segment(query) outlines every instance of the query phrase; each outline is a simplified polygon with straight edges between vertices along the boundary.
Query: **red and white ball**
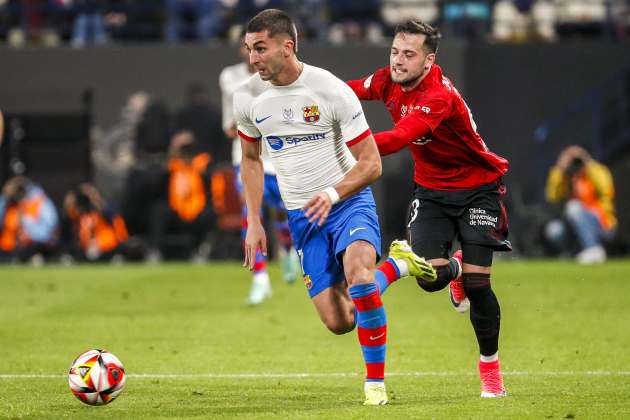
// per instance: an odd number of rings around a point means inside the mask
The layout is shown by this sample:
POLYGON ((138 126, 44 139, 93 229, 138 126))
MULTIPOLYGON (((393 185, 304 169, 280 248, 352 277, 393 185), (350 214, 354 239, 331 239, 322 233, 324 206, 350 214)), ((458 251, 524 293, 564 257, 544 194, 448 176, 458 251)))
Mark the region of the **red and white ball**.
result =
POLYGON ((125 373, 122 364, 116 356, 104 350, 98 350, 97 349, 87 351, 78 356, 70 367, 69 376, 69 385, 74 395, 85 404, 98 406, 108 404, 117 398, 122 391, 125 384, 125 373))

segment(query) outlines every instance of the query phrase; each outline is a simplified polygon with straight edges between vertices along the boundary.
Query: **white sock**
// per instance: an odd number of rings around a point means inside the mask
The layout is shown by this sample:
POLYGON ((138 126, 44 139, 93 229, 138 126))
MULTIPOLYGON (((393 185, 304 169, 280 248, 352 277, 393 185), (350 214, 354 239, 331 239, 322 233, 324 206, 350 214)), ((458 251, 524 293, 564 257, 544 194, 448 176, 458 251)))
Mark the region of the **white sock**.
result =
POLYGON ((270 279, 268 273, 265 271, 253 274, 253 282, 254 284, 265 285, 269 285, 270 283, 270 279))
POLYGON ((400 278, 405 277, 410 275, 408 263, 405 260, 401 259, 393 259, 400 273, 400 278))
POLYGON ((486 356, 480 355, 480 360, 485 363, 490 363, 495 361, 498 360, 498 350, 494 355, 488 356, 486 356))
POLYGON ((383 389, 385 389, 385 384, 384 382, 370 381, 366 381, 365 384, 364 388, 364 392, 366 392, 369 385, 371 385, 379 387, 383 389))

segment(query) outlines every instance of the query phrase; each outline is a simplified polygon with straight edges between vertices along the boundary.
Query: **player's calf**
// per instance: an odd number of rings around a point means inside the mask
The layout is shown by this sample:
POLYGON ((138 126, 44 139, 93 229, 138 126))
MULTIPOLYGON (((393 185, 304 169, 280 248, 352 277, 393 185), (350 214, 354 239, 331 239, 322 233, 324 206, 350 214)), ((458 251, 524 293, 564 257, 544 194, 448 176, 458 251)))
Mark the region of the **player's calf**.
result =
POLYGON ((421 278, 416 277, 418 285, 424 290, 428 292, 434 292, 442 290, 461 275, 461 262, 455 258, 450 258, 448 264, 434 266, 436 277, 434 281, 428 282, 421 278))

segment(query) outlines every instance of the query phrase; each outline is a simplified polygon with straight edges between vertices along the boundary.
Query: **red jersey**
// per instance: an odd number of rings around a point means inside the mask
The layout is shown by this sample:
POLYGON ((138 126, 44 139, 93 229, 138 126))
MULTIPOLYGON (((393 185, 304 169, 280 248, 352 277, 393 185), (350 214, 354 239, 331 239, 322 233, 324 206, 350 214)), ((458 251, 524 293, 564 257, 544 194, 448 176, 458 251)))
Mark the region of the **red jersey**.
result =
POLYGON ((391 132, 375 134, 375 138, 381 155, 392 153, 407 145, 411 148, 415 162, 415 182, 425 187, 442 190, 465 190, 474 188, 494 181, 506 173, 509 165, 507 160, 490 152, 479 135, 470 110, 450 80, 442 75, 440 67, 434 64, 426 77, 413 90, 406 92, 391 80, 389 67, 379 70, 365 79, 347 82, 361 100, 381 100, 387 105, 397 129, 402 128, 404 135, 414 134, 419 135, 392 148, 384 144, 391 132))

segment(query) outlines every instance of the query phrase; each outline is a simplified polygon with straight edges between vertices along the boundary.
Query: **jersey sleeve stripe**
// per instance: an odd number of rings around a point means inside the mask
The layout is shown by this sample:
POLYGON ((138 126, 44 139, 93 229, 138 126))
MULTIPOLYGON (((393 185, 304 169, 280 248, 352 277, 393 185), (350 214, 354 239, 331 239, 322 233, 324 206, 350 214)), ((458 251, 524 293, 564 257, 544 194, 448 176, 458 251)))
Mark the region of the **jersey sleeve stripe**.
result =
POLYGON ((371 129, 368 128, 368 129, 361 134, 355 138, 347 142, 346 143, 347 146, 350 147, 356 144, 371 134, 372 134, 371 129))
POLYGON ((245 135, 242 131, 238 130, 238 135, 247 141, 251 142, 255 142, 259 140, 259 138, 252 137, 245 135))

